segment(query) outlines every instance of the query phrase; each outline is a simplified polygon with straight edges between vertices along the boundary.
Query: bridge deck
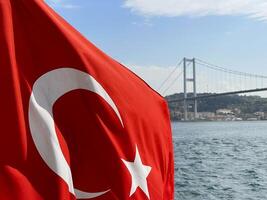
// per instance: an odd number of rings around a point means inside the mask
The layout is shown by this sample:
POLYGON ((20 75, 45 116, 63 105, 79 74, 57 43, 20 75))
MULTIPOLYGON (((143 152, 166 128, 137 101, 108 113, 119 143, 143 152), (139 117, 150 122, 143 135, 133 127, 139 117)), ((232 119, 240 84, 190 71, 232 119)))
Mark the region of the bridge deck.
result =
POLYGON ((267 91, 267 88, 259 88, 257 89, 245 90, 237 91, 222 93, 206 95, 194 97, 189 97, 185 99, 185 98, 169 100, 168 103, 179 102, 186 100, 191 100, 200 99, 216 97, 220 96, 224 96, 237 94, 248 93, 264 91, 267 91))

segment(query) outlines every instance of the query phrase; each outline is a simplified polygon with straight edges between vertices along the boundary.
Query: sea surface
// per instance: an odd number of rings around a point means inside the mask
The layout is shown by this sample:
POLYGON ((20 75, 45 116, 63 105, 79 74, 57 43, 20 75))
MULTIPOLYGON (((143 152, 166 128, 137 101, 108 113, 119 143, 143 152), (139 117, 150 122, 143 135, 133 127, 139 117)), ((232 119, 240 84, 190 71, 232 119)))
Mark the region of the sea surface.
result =
POLYGON ((267 200, 267 121, 260 121, 256 122, 218 122, 172 123, 175 154, 175 199, 180 200, 267 200))

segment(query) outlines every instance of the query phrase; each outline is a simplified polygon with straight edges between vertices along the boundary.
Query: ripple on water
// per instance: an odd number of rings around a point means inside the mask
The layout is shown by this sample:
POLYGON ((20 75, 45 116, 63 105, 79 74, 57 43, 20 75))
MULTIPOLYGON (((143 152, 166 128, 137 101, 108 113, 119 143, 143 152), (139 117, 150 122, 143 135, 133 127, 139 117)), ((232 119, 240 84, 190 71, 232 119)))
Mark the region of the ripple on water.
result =
POLYGON ((226 127, 226 122, 214 123, 174 123, 173 128, 175 155, 175 200, 255 200, 262 200, 267 199, 267 122, 228 122, 226 127))

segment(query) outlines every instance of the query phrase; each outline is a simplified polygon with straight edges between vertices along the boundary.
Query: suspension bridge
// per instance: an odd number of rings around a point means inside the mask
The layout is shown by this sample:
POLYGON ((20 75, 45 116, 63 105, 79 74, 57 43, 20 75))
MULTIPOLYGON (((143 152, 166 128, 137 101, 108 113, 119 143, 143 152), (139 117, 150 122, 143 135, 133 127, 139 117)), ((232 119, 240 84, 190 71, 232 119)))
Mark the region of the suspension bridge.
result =
POLYGON ((172 99, 168 99, 168 103, 183 102, 184 118, 185 121, 188 120, 188 105, 193 104, 194 115, 194 119, 198 119, 197 118, 198 107, 197 109, 198 100, 201 99, 230 95, 238 94, 242 94, 267 91, 267 76, 249 73, 233 70, 229 68, 221 67, 197 58, 187 59, 189 58, 183 58, 162 83, 158 89, 164 96, 170 88, 176 87, 177 93, 183 93, 183 98, 172 99))

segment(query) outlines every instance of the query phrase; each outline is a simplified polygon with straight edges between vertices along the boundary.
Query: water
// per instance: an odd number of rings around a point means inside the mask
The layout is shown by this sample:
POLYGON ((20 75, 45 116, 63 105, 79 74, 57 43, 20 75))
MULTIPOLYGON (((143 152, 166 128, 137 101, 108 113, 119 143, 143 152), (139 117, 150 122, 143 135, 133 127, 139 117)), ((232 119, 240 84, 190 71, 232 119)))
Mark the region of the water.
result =
POLYGON ((179 200, 262 200, 267 199, 267 122, 213 122, 191 123, 173 123, 173 134, 175 153, 175 199, 179 200))

